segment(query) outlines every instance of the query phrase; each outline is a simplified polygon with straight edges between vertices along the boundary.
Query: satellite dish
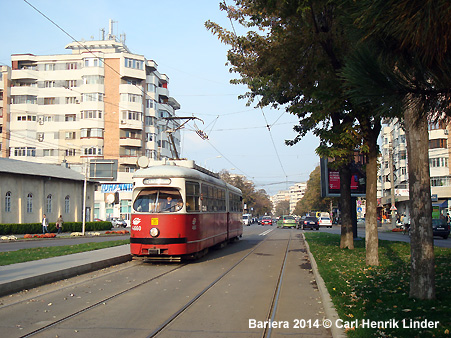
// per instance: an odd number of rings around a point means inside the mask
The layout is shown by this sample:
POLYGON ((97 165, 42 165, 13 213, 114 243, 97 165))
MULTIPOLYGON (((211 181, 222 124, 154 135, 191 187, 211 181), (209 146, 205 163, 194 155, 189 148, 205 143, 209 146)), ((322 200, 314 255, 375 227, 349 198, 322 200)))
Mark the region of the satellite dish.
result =
POLYGON ((144 168, 148 167, 149 163, 149 158, 145 156, 142 156, 137 159, 137 164, 140 168, 144 168))

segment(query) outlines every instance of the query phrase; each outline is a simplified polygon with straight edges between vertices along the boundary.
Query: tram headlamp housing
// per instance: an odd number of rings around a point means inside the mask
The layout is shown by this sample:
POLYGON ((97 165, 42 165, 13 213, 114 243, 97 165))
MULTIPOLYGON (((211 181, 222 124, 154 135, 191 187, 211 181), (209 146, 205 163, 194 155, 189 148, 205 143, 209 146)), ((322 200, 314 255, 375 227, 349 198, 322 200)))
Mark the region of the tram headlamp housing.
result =
POLYGON ((154 227, 155 228, 151 228, 150 231, 150 235, 153 237, 158 237, 160 233, 159 229, 154 227))

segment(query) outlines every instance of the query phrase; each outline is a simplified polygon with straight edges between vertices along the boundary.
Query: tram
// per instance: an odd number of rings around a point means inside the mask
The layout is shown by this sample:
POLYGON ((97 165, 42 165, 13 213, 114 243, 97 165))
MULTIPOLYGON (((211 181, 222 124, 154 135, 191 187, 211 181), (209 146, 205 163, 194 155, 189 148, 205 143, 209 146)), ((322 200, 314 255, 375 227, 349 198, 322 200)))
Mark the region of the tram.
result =
POLYGON ((208 249, 213 246, 219 246, 225 243, 239 239, 244 231, 241 219, 242 211, 242 197, 241 190, 226 183, 216 174, 197 165, 193 161, 185 160, 173 160, 169 161, 155 161, 152 166, 137 170, 133 176, 133 184, 130 245, 132 257, 142 257, 152 260, 162 260, 179 261, 184 258, 198 258, 207 253, 208 249))

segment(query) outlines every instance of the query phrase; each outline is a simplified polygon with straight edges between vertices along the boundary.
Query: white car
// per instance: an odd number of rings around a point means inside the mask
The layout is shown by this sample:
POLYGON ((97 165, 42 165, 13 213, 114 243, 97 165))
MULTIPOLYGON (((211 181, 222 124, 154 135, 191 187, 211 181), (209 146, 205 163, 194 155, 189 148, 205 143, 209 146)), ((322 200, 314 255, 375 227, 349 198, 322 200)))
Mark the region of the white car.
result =
POLYGON ((330 218, 328 217, 319 217, 318 219, 318 223, 320 227, 325 227, 332 228, 332 223, 330 218))

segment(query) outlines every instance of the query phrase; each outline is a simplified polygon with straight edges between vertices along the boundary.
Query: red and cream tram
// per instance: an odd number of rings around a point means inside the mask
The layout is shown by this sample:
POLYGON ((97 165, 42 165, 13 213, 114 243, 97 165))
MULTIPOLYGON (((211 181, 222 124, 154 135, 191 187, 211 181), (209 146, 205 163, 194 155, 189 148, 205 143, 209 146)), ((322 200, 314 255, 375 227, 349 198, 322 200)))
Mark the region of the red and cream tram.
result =
POLYGON ((226 183, 213 173, 196 165, 193 161, 177 160, 164 162, 160 161, 154 165, 137 171, 133 176, 134 187, 133 187, 130 246, 132 255, 158 259, 178 260, 184 257, 196 258, 207 252, 208 248, 225 242, 237 239, 242 236, 243 228, 241 220, 242 210, 242 196, 240 190, 226 183))

